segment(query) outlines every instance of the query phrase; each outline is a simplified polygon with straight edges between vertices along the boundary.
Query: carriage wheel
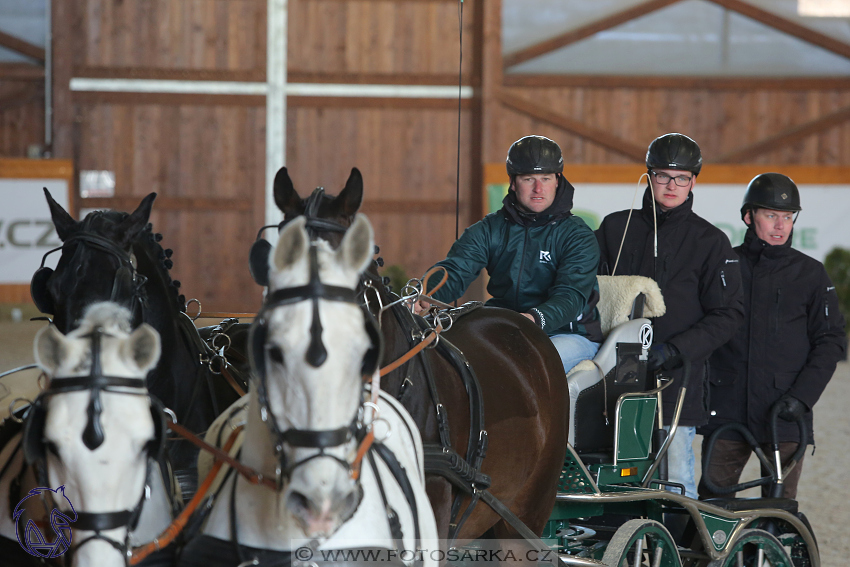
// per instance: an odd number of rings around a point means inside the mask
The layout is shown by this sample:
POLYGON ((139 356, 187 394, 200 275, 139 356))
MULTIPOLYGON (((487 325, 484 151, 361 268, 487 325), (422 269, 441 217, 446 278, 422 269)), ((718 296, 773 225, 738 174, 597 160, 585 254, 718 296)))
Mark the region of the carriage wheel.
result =
POLYGON ((776 537, 766 531, 758 529, 748 529, 742 531, 740 535, 731 546, 729 554, 724 559, 711 562, 708 567, 793 567, 794 565, 787 551, 776 537))
POLYGON ((622 525, 613 536, 603 555, 603 563, 609 567, 637 567, 641 566, 658 567, 680 567, 681 563, 677 547, 667 529, 659 522, 647 519, 633 519, 622 525))

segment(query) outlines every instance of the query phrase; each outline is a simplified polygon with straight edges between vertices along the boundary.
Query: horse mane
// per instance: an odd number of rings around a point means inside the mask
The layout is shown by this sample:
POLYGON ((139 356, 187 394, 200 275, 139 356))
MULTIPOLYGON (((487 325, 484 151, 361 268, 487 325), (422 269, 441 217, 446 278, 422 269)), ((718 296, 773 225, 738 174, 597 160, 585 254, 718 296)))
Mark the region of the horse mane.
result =
MULTIPOLYGON (((153 233, 152 224, 148 223, 132 241, 133 250, 135 254, 144 253, 156 270, 157 276, 161 281, 168 297, 174 308, 181 312, 185 312, 185 296, 178 292, 182 282, 172 279, 170 271, 174 264, 171 258, 173 249, 164 249, 159 243, 163 238, 162 233, 153 233)), ((129 213, 111 210, 90 212, 79 224, 79 231, 98 233, 113 239, 122 236, 114 234, 114 227, 118 226, 128 217, 129 213)))

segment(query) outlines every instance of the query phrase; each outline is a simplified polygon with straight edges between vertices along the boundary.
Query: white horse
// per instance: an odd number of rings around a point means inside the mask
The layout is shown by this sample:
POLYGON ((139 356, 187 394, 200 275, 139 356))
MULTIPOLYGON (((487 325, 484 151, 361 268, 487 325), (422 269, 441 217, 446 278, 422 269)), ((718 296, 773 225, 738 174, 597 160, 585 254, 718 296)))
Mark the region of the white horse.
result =
MULTIPOLYGON (((171 522, 173 511, 171 494, 164 481, 158 461, 164 437, 164 419, 161 406, 150 398, 144 382, 147 373, 156 364, 160 354, 159 335, 146 323, 130 332, 131 312, 115 304, 106 302, 90 306, 80 327, 65 336, 50 325, 37 334, 34 346, 36 361, 51 380, 26 415, 24 429, 1 450, 0 463, 9 463, 0 484, 0 533, 31 554, 61 556, 72 566, 123 567, 128 563, 128 548, 153 540, 171 522), (31 521, 49 523, 44 539, 60 536, 50 547, 42 545, 31 521), (16 477, 24 480, 15 501, 10 500, 10 486, 16 477), (16 509, 26 511, 9 516, 21 499, 27 501, 16 509), (30 498, 29 488, 39 487, 30 498), (40 490, 50 487, 52 495, 40 490), (73 529, 68 539, 66 527, 73 529)), ((151 556, 148 564, 170 564, 166 553, 151 556)))
MULTIPOLYGON (((181 557, 181 566, 262 565, 338 562, 367 562, 367 555, 334 555, 330 550, 384 550, 372 560, 409 565, 420 559, 425 567, 435 566, 439 559, 436 524, 425 492, 421 438, 410 416, 394 399, 380 394, 367 403, 371 390, 364 386, 364 374, 371 377, 379 359, 379 337, 368 314, 354 299, 360 275, 371 260, 373 248, 372 229, 365 217, 358 216, 335 252, 322 240, 311 243, 302 217, 290 222, 281 232, 277 245, 270 254, 270 286, 265 306, 257 318, 252 336, 253 381, 249 394, 223 413, 206 438, 226 439, 234 423, 246 424, 238 460, 266 478, 266 486, 249 482, 242 474, 228 474, 200 536, 189 542, 181 557), (358 466, 355 462, 361 437, 372 427, 377 440, 358 466)), ((199 463, 199 479, 210 463, 199 463)))

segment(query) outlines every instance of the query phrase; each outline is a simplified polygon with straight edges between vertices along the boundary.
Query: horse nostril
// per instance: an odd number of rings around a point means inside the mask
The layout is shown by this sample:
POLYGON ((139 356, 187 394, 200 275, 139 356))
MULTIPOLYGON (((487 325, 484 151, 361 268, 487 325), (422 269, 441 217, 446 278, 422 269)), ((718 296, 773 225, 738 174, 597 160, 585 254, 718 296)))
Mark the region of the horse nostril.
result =
POLYGON ((303 494, 296 491, 292 491, 287 498, 287 507, 298 515, 302 513, 307 512, 311 509, 311 501, 303 494))

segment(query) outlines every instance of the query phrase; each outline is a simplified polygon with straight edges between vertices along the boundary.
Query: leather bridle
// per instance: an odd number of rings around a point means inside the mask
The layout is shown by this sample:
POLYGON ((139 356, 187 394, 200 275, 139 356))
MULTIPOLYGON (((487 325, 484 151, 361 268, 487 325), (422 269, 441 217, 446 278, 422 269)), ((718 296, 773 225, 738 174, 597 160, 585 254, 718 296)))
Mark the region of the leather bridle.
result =
POLYGON ((145 482, 142 493, 133 509, 109 512, 87 512, 75 511, 76 519, 70 519, 74 529, 95 532, 67 550, 71 557, 83 544, 96 540, 104 541, 121 553, 127 566, 131 550, 128 537, 138 523, 143 504, 149 494, 150 479, 154 461, 160 460, 163 451, 165 418, 162 404, 148 392, 144 377, 135 378, 107 375, 103 373, 100 360, 101 338, 108 335, 99 327, 83 337, 90 337, 92 362, 89 376, 52 377, 48 387, 37 398, 26 415, 22 440, 26 462, 34 466, 38 480, 44 487, 48 484, 45 446, 43 436, 44 421, 46 417, 45 399, 50 396, 89 390, 91 395, 87 410, 88 422, 83 433, 83 441, 90 450, 95 450, 105 440, 100 421, 102 407, 100 397, 102 391, 132 395, 149 396, 154 424, 154 439, 148 444, 146 461, 145 482), (127 527, 127 535, 122 543, 106 536, 100 532, 127 527))
MULTIPOLYGON (((293 428, 281 431, 269 402, 265 361, 265 351, 269 315, 274 309, 304 301, 312 301, 311 341, 305 356, 306 362, 317 369, 326 361, 327 352, 322 341, 322 327, 319 311, 319 300, 335 301, 356 305, 361 308, 356 289, 323 284, 319 277, 316 245, 312 243, 309 249, 310 279, 306 285, 279 289, 268 295, 262 308, 256 317, 251 333, 251 347, 252 365, 256 371, 257 394, 260 407, 261 418, 267 425, 274 439, 275 454, 278 464, 276 472, 278 488, 282 487, 283 481, 289 479, 296 468, 316 458, 331 457, 349 471, 350 476, 357 477, 350 462, 328 453, 327 449, 345 445, 355 439, 362 442, 366 435, 366 429, 362 421, 362 413, 359 408, 348 425, 333 430, 312 430, 293 428), (292 447, 319 449, 316 453, 293 463, 288 463, 284 450, 285 445, 292 447)), ((363 308, 367 331, 373 343, 365 356, 361 370, 363 377, 371 377, 374 372, 380 358, 381 339, 373 317, 363 308)))

